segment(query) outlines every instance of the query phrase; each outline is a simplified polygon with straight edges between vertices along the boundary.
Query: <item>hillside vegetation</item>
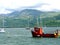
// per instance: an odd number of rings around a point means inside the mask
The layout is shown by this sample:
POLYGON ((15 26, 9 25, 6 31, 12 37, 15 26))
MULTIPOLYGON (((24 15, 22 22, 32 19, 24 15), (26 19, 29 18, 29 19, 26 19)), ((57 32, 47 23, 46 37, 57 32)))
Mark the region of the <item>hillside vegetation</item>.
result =
POLYGON ((54 11, 50 12, 43 12, 38 10, 28 9, 24 9, 26 10, 19 11, 15 11, 9 14, 1 14, 0 17, 0 27, 6 27, 14 28, 18 28, 23 27, 21 28, 28 27, 28 23, 29 23, 29 27, 39 26, 43 25, 41 26, 49 26, 47 27, 52 26, 50 27, 54 26, 52 27, 60 26, 60 12, 52 12, 54 11), (3 23, 3 18, 4 20, 4 26, 3 25, 2 21, 3 23), (38 25, 37 22, 37 17, 38 19, 38 25), (42 22, 42 23, 41 24, 41 22, 42 22))

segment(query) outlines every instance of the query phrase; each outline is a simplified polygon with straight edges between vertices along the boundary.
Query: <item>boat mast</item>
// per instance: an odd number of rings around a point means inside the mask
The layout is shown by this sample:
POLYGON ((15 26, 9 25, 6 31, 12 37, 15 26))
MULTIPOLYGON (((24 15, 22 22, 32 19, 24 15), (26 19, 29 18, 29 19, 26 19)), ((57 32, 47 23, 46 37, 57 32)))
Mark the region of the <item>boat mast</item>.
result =
POLYGON ((39 27, 39 22, 37 17, 37 27, 39 27))
POLYGON ((58 24, 56 18, 53 19, 55 20, 57 29, 58 29, 58 24))
POLYGON ((26 27, 29 27, 29 15, 28 18, 28 26, 26 27))
POLYGON ((57 26, 57 30, 58 28, 58 21, 56 19, 57 26))
POLYGON ((40 27, 38 26, 42 27, 42 20, 40 16, 40 26, 39 23, 39 18, 37 18, 37 27, 40 27))
POLYGON ((3 30, 4 28, 4 16, 3 14, 3 20, 2 22, 3 26, 3 30))
POLYGON ((42 20, 40 15, 40 27, 42 27, 42 20))

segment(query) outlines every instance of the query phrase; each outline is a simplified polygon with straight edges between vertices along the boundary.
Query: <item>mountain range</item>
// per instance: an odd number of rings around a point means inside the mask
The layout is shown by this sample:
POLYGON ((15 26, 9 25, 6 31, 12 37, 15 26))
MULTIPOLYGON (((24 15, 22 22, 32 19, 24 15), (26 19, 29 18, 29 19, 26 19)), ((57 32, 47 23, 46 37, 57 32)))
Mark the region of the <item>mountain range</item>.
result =
POLYGON ((13 11, 12 13, 4 14, 0 14, 0 18, 2 16, 3 17, 4 15, 4 17, 17 18, 21 16, 21 17, 26 16, 32 16, 36 17, 40 16, 44 18, 47 17, 51 17, 58 16, 60 13, 60 12, 50 11, 46 11, 44 12, 39 10, 31 9, 23 9, 25 10, 17 11, 13 11))
MULTIPOLYGON (((43 23, 45 20, 47 26, 48 25, 49 27, 48 23, 49 25, 52 20, 56 20, 56 21, 60 20, 60 12, 50 11, 47 12, 46 10, 45 12, 33 9, 23 9, 25 10, 17 11, 13 11, 12 13, 6 14, 0 14, 0 21, 3 17, 4 18, 6 22, 5 23, 5 27, 15 27, 13 26, 18 27, 25 27, 26 25, 26 28, 28 24, 27 23, 29 19, 30 27, 33 27, 38 24, 35 23, 37 22, 37 17, 40 24, 40 19, 42 19, 43 23), (49 21, 50 21, 50 22, 49 23, 49 21), (16 24, 17 24, 17 25, 16 26, 16 24)), ((1 20, 0 23, 2 23, 1 20)), ((53 25, 54 25, 54 24, 53 23, 53 25)))

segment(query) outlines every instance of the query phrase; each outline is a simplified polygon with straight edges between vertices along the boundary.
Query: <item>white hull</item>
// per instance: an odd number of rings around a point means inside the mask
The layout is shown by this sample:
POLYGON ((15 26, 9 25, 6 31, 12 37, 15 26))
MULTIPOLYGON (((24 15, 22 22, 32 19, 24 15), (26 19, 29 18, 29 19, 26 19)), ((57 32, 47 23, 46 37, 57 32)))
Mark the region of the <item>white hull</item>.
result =
POLYGON ((31 28, 27 27, 25 28, 28 30, 31 28))
POLYGON ((0 29, 0 33, 4 33, 6 31, 4 29, 0 29))

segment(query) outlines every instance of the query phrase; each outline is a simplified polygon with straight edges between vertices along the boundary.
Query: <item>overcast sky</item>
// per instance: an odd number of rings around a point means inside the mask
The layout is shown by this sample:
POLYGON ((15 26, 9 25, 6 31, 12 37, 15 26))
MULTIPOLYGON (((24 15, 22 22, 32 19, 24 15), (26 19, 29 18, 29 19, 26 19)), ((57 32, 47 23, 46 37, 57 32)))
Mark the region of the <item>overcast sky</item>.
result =
POLYGON ((12 12, 11 10, 6 10, 9 9, 15 9, 13 10, 25 9, 30 8, 28 9, 33 9, 45 11, 49 11, 56 10, 60 10, 60 0, 0 0, 0 14, 4 14, 12 12))

